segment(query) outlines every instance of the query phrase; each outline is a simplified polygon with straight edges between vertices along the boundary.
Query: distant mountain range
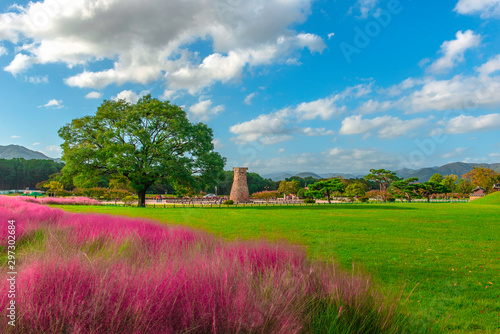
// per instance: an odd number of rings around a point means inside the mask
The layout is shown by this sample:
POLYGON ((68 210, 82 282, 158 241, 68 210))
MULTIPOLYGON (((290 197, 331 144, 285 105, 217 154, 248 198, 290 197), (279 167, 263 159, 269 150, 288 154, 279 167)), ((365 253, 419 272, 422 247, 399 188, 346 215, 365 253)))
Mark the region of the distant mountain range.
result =
POLYGON ((35 159, 40 160, 51 160, 58 161, 61 159, 54 159, 47 156, 40 152, 34 151, 22 146, 16 145, 10 145, 4 146, 0 145, 0 159, 4 159, 23 158, 27 160, 35 159))
MULTIPOLYGON (((470 163, 456 162, 437 167, 430 167, 418 169, 405 169, 397 170, 396 173, 399 177, 405 178, 414 177, 418 177, 420 182, 426 182, 436 173, 443 175, 455 174, 459 177, 464 174, 468 173, 474 167, 481 166, 495 170, 500 172, 500 163, 489 164, 485 163, 470 163)), ((302 172, 298 173, 294 172, 277 172, 279 173, 274 173, 262 175, 262 177, 276 181, 280 181, 293 176, 297 176, 304 178, 310 176, 316 179, 328 178, 340 175, 347 179, 352 178, 359 178, 365 175, 358 175, 338 173, 320 174, 309 172, 302 172)))
POLYGON ((404 169, 396 171, 397 175, 403 178, 418 177, 419 181, 423 182, 428 181, 436 172, 444 176, 445 175, 455 174, 460 178, 464 174, 468 173, 474 167, 481 166, 492 169, 496 171, 500 172, 500 163, 486 164, 488 163, 470 163, 456 162, 437 167, 433 167, 423 168, 415 170, 408 169, 404 169))
POLYGON ((340 175, 345 178, 349 179, 350 178, 362 177, 361 175, 357 175, 340 173, 328 173, 318 174, 310 172, 279 172, 277 173, 273 173, 261 175, 264 179, 271 179, 274 181, 280 181, 293 176, 297 176, 303 178, 311 177, 315 179, 331 178, 331 177, 340 175))
MULTIPOLYGON (((436 172, 442 175, 454 174, 460 177, 464 174, 468 173, 473 167, 479 166, 483 166, 500 172, 500 163, 486 164, 488 163, 470 163, 456 162, 441 166, 416 169, 402 169, 396 171, 397 175, 403 178, 418 177, 420 182, 428 181, 436 172)), ((22 146, 14 145, 0 146, 0 159, 4 159, 23 158, 27 160, 34 159, 38 159, 60 161, 60 159, 53 159, 40 152, 34 151, 22 146)), ((324 173, 302 172, 287 171, 285 172, 279 172, 261 175, 263 178, 270 179, 274 181, 280 181, 293 176, 298 176, 302 178, 310 177, 317 179, 328 178, 339 175, 347 179, 361 177, 365 175, 359 175, 340 173, 324 173)))

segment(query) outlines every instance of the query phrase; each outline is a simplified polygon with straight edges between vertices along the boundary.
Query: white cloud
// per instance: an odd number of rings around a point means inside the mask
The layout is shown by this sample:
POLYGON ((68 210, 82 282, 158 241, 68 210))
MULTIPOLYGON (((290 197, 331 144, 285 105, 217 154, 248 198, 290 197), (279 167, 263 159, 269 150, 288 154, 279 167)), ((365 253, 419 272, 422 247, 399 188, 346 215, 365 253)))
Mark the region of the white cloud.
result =
POLYGON ((269 114, 262 114, 252 120, 240 123, 235 125, 230 128, 230 132, 238 136, 233 139, 239 144, 246 144, 250 142, 259 142, 266 145, 272 144, 292 139, 296 135, 318 136, 319 135, 331 135, 335 132, 325 129, 301 128, 293 124, 317 119, 328 120, 345 112, 346 106, 338 106, 338 104, 346 100, 361 97, 371 92, 372 83, 369 84, 363 84, 347 88, 341 92, 328 97, 309 102, 303 102, 294 107, 288 107, 269 114))
POLYGON ((327 130, 324 128, 316 128, 306 127, 308 128, 301 129, 302 134, 306 135, 307 136, 323 136, 334 135, 335 133, 335 131, 331 130, 327 130))
POLYGON ((386 89, 379 89, 379 93, 386 94, 390 96, 398 96, 402 94, 404 92, 417 86, 420 86, 433 79, 429 78, 419 79, 411 78, 407 78, 401 82, 386 89))
POLYGON ((16 135, 12 135, 10 138, 14 139, 18 139, 22 137, 16 135))
POLYGON ((432 80, 425 84, 421 89, 414 92, 407 97, 402 98, 398 103, 400 108, 409 112, 413 112, 437 110, 464 109, 479 108, 497 108, 500 104, 500 94, 496 93, 500 90, 500 76, 492 77, 478 76, 462 76, 458 75, 448 80, 432 80))
MULTIPOLYGON (((356 4, 352 7, 355 9, 359 11, 359 16, 356 17, 363 19, 369 18, 367 17, 374 14, 375 14, 379 0, 357 0, 356 4)), ((352 12, 353 8, 351 8, 350 12, 351 10, 352 12)))
POLYGON ((445 127, 445 132, 453 134, 457 134, 475 132, 489 131, 500 130, 500 113, 496 113, 492 114, 477 116, 478 117, 461 115, 452 119, 448 121, 445 127))
POLYGON ((492 152, 494 153, 490 153, 488 156, 489 158, 498 159, 500 158, 500 153, 496 152, 492 152))
POLYGON ((90 99, 101 99, 103 95, 103 94, 99 92, 93 91, 94 92, 89 92, 85 97, 85 98, 90 99))
POLYGON ((384 112, 392 108, 394 104, 390 101, 385 101, 381 102, 371 99, 365 102, 356 109, 355 112, 361 114, 367 114, 377 112, 384 112))
POLYGON ((355 115, 346 118, 342 122, 342 126, 338 134, 347 135, 363 134, 366 137, 370 135, 372 131, 376 131, 379 138, 393 138, 402 136, 407 134, 411 131, 415 130, 423 126, 428 121, 422 118, 409 120, 402 120, 396 117, 387 116, 377 117, 373 119, 363 119, 361 115, 355 115))
POLYGON ((252 120, 234 125, 230 127, 230 132, 237 135, 235 141, 240 144, 244 144, 255 141, 268 144, 273 144, 293 138, 288 134, 290 131, 287 127, 287 121, 276 114, 269 114, 267 115, 261 115, 252 120))
POLYGON ((163 100, 174 100, 179 96, 175 90, 172 90, 166 89, 163 94, 162 97, 163 100))
POLYGON ((55 109, 59 109, 64 107, 63 102, 64 101, 60 100, 53 99, 49 101, 44 105, 43 106, 39 106, 39 108, 42 107, 55 109))
POLYGON ((211 108, 213 102, 209 99, 207 100, 203 100, 191 106, 188 110, 193 117, 195 119, 202 122, 206 122, 210 120, 225 110, 225 108, 222 104, 211 108))
POLYGON ((215 149, 219 149, 224 147, 224 145, 221 141, 220 139, 216 138, 212 141, 212 142, 214 146, 215 149))
POLYGON ((335 33, 331 32, 333 33, 330 33, 327 35, 328 39, 332 39, 330 38, 334 37, 335 33))
POLYGON ((115 95, 117 96, 112 97, 112 100, 116 101, 120 100, 124 100, 129 103, 134 104, 138 102, 140 98, 148 94, 149 94, 149 90, 143 91, 142 91, 138 94, 134 92, 131 90, 125 90, 115 95))
POLYGON ((252 99, 258 94, 254 92, 246 96, 243 102, 247 105, 251 105, 252 101, 252 99))
POLYGON ((50 146, 48 146, 44 149, 48 152, 60 152, 61 150, 60 146, 52 145, 50 146))
POLYGON ((0 45, 0 57, 6 55, 8 55, 8 50, 2 45, 0 45))
POLYGON ((14 59, 9 65, 4 68, 5 71, 9 72, 13 75, 15 76, 29 68, 36 61, 31 57, 20 53, 16 55, 14 59))
POLYGON ((336 106, 335 102, 339 100, 340 96, 338 94, 333 96, 329 97, 310 102, 304 102, 300 104, 295 108, 294 112, 299 120, 299 121, 306 120, 310 120, 320 118, 323 120, 327 120, 336 115, 340 114, 345 111, 345 108, 336 106))
POLYGON ((33 146, 37 146, 42 144, 38 142, 37 142, 36 142, 31 145, 33 146))
POLYGON ((23 5, 17 5, 8 12, 0 14, 0 40, 7 40, 15 44, 19 52, 5 70, 15 75, 27 70, 33 64, 61 63, 70 66, 83 65, 86 70, 69 78, 65 81, 69 86, 92 88, 102 88, 111 84, 123 84, 129 82, 144 84, 160 79, 164 80, 167 90, 186 90, 194 94, 216 82, 224 83, 239 79, 244 71, 249 67, 280 63, 285 65, 288 58, 293 59, 300 55, 300 50, 306 48, 313 52, 322 52, 326 45, 319 36, 308 33, 297 33, 289 27, 305 21, 310 12, 311 0, 225 0, 203 1, 193 0, 177 1, 152 0, 144 2, 133 0, 83 0, 73 1, 41 0, 23 5), (207 43, 212 50, 199 62, 198 54, 190 49, 193 43, 207 43), (103 59, 114 60, 114 66, 94 73, 88 65, 103 59))
POLYGON ((479 14, 483 18, 496 17, 500 17, 500 0, 459 0, 454 10, 461 14, 479 14))
POLYGON ((27 76, 25 77, 25 81, 26 81, 33 84, 44 84, 49 83, 49 81, 48 76, 27 76))
POLYGON ((322 52, 326 47, 326 46, 322 38, 317 35, 309 33, 300 33, 293 38, 296 39, 295 44, 296 44, 301 48, 308 48, 311 52, 315 52, 322 53, 322 52))
POLYGON ((466 147, 458 147, 451 151, 442 155, 442 158, 448 159, 450 158, 461 157, 466 150, 468 150, 468 148, 466 147))
POLYGON ((487 62, 481 65, 477 70, 480 74, 484 76, 488 76, 493 73, 500 71, 500 55, 496 55, 498 56, 492 58, 487 62))
POLYGON ((446 41, 441 45, 441 52, 443 56, 437 60, 428 67, 428 71, 435 73, 441 73, 449 71, 459 63, 464 61, 464 53, 469 49, 474 48, 479 46, 481 41, 481 35, 476 35, 470 29, 464 32, 460 31, 456 32, 456 40, 446 41))
POLYGON ((392 169, 399 164, 399 156, 388 153, 374 147, 369 147, 362 149, 350 149, 334 148, 318 153, 309 153, 285 155, 280 155, 270 159, 258 159, 248 162, 248 167, 252 170, 257 170, 261 173, 266 173, 279 171, 283 171, 283 166, 293 166, 295 170, 311 171, 319 173, 351 173, 364 175, 368 172, 370 168, 381 168, 392 169))
POLYGON ((53 145, 49 145, 51 146, 46 146, 45 149, 40 151, 42 153, 50 157, 59 156, 62 150, 59 146, 53 145))

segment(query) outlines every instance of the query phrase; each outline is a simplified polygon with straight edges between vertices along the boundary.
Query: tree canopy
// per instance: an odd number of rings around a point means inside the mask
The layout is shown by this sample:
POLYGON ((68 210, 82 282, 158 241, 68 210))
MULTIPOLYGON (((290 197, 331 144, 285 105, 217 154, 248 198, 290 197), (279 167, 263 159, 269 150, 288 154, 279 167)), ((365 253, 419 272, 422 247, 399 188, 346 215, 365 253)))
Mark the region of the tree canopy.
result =
POLYGON ((471 181, 472 185, 477 187, 481 187, 487 191, 487 192, 491 192, 495 183, 500 181, 500 173, 489 168, 484 167, 481 166, 477 167, 473 167, 471 171, 461 176, 463 178, 471 181))
MULTIPOLYGON (((382 194, 385 194, 388 187, 390 186, 391 182, 396 181, 400 179, 396 174, 396 172, 388 171, 390 170, 381 169, 375 170, 377 169, 370 169, 370 173, 365 176, 365 180, 370 180, 379 183, 380 190, 382 194)), ((385 203, 386 198, 384 197, 383 199, 385 203)))
POLYGON ((189 122, 184 111, 179 107, 168 102, 152 98, 148 95, 143 97, 134 105, 123 100, 103 102, 94 116, 87 116, 76 119, 59 130, 59 136, 64 140, 62 160, 66 162, 63 172, 73 176, 78 176, 90 179, 100 175, 124 176, 130 181, 130 185, 138 194, 139 206, 144 206, 147 189, 160 179, 186 187, 199 188, 205 183, 214 184, 221 176, 225 161, 218 153, 214 151, 212 130, 202 123, 193 124, 189 122))
POLYGON ((417 183, 418 179, 417 177, 413 177, 403 180, 393 181, 392 186, 403 194, 410 203, 413 197, 413 196, 417 194, 417 192, 421 185, 417 183))
POLYGON ((59 172, 60 172, 64 165, 65 164, 56 162, 49 160, 27 160, 20 158, 15 158, 13 159, 0 159, 0 190, 7 190, 31 188, 35 188, 38 183, 48 180, 50 176, 59 172))
POLYGON ((307 196, 312 196, 316 198, 323 198, 325 195, 328 199, 328 201, 331 205, 331 194, 335 192, 342 192, 344 189, 344 185, 340 179, 336 178, 331 179, 318 181, 308 187, 310 189, 304 194, 307 196))
POLYGON ((279 193, 282 193, 287 195, 290 194, 296 194, 300 187, 300 182, 297 180, 293 179, 290 181, 284 181, 286 180, 281 181, 278 190, 279 193))

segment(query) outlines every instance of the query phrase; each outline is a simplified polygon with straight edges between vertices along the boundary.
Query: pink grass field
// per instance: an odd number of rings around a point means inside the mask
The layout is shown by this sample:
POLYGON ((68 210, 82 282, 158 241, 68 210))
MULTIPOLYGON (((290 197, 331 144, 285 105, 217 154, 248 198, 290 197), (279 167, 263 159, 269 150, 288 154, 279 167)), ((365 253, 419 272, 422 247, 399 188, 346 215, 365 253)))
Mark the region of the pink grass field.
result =
MULTIPOLYGON (((390 304, 374 291, 368 278, 343 271, 321 263, 308 261, 302 249, 282 243, 274 244, 264 241, 228 242, 205 233, 182 227, 160 224, 153 221, 102 215, 70 213, 16 197, 0 196, 0 245, 5 260, 9 220, 16 220, 16 327, 9 326, 6 320, 9 284, 6 279, 0 280, 0 312, 4 321, 0 320, 0 333, 292 333, 303 333, 311 316, 310 306, 317 300, 328 300, 337 307, 338 317, 347 317, 354 312, 360 315, 377 313, 380 317, 381 329, 389 329, 391 322, 390 304)), ((1 275, 7 278, 7 264, 2 262, 1 275)))

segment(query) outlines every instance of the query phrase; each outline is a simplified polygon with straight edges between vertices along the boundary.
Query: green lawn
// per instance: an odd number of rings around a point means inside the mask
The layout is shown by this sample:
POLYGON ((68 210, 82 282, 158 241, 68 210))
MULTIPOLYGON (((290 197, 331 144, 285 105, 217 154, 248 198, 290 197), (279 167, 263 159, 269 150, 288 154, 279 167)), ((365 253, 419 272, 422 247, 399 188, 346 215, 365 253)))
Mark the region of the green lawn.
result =
POLYGON ((94 212, 151 218, 170 223, 185 225, 211 232, 226 238, 285 240, 306 246, 309 257, 339 262, 347 268, 351 268, 352 264, 372 274, 375 281, 388 290, 400 292, 404 289, 403 296, 407 296, 414 290, 406 303, 408 311, 423 321, 431 320, 435 322, 434 326, 448 332, 464 332, 500 333, 500 205, 477 203, 459 204, 434 204, 340 205, 308 207, 186 208, 141 208, 68 206, 63 209, 75 212, 94 212))

